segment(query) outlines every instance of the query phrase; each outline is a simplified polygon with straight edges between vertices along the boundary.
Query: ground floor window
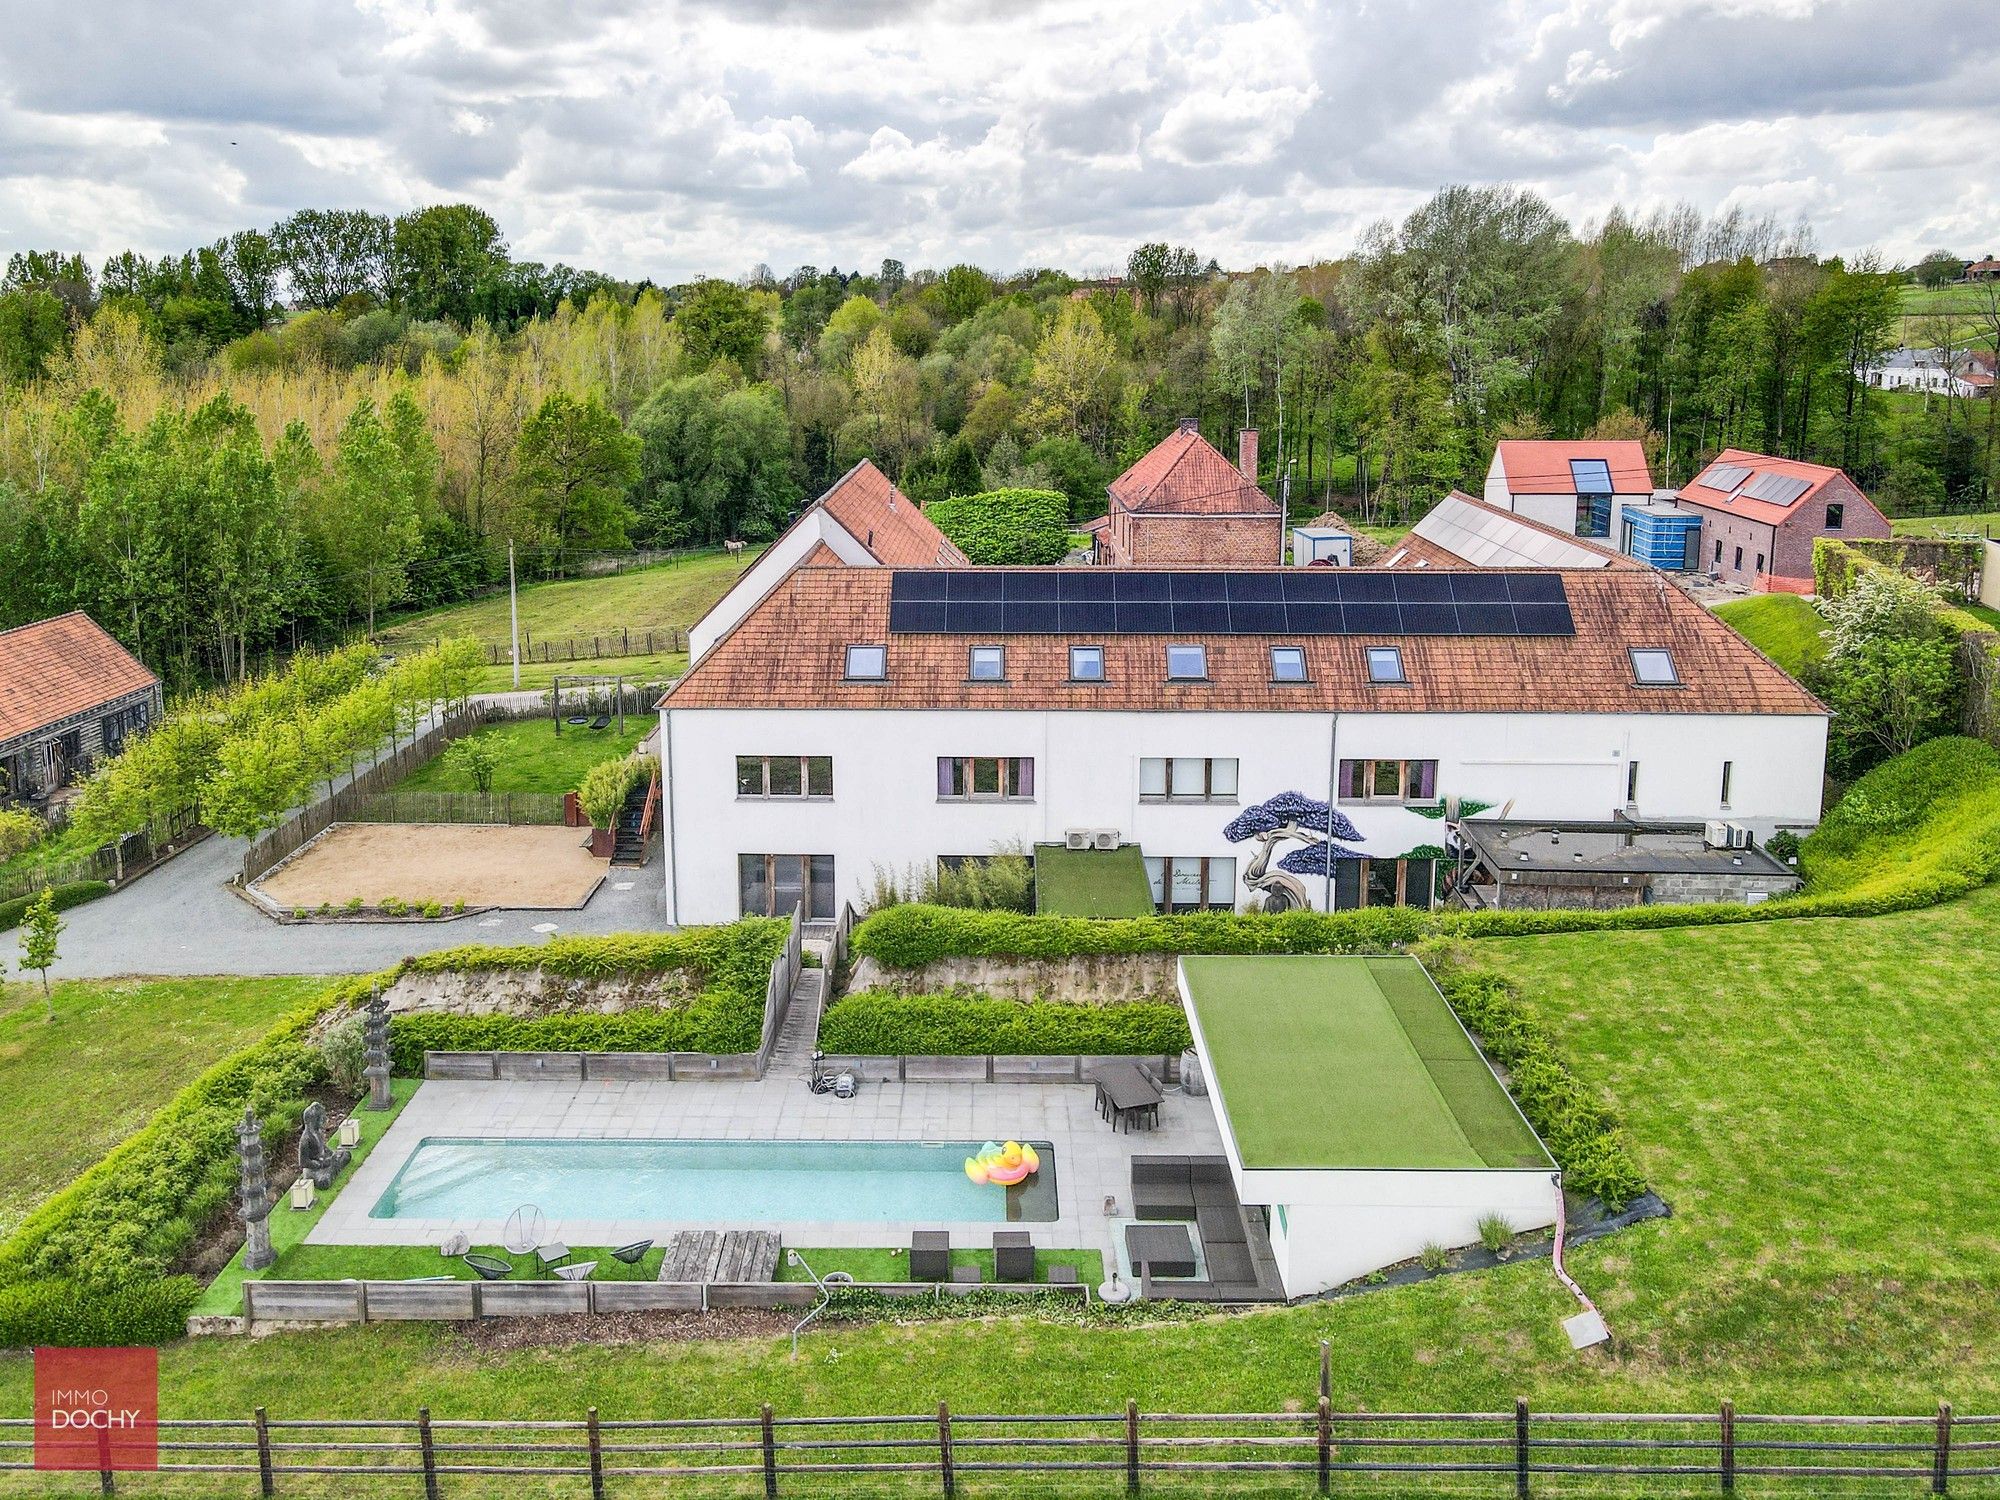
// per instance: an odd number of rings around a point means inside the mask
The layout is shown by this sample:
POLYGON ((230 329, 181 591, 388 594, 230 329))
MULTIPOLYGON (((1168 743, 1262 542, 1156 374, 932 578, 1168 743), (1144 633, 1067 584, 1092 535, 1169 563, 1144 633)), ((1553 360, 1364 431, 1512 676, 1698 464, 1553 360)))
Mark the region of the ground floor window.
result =
POLYGON ((807 920, 833 920, 836 914, 835 859, 828 855, 766 854, 738 854, 740 907, 743 916, 789 916, 795 907, 803 906, 807 920))
POLYGON ((937 762, 937 795, 942 800, 976 800, 1032 799, 1034 793, 1034 761, 1027 757, 938 757, 937 762))
POLYGON ((1433 859, 1380 859, 1363 858, 1335 860, 1334 883, 1334 909, 1345 910, 1363 907, 1405 906, 1429 907, 1432 903, 1437 861, 1433 859))
POLYGON ((1193 911, 1212 908, 1233 911, 1235 903, 1236 859, 1232 857, 1147 857, 1145 862, 1155 908, 1163 913, 1193 911))

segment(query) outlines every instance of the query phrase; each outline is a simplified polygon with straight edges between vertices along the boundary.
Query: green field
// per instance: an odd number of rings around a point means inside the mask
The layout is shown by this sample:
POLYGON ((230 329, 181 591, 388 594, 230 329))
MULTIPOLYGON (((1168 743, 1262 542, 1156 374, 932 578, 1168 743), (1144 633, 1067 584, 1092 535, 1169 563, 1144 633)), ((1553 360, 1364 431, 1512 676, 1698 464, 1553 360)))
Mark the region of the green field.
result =
MULTIPOLYGON (((712 554, 618 574, 529 585, 519 589, 519 622, 530 643, 605 635, 621 630, 688 628, 722 597, 762 550, 750 547, 736 557, 712 554)), ((446 638, 467 636, 504 645, 509 636, 509 604, 504 593, 391 621, 377 635, 390 648, 408 648, 446 638)), ((636 657, 550 665, 543 670, 620 671, 615 661, 634 662, 636 657)), ((523 663, 524 687, 527 683, 529 664, 523 663)))
POLYGON ((1822 619, 1811 603, 1802 597, 1784 593, 1771 593, 1728 601, 1715 607, 1714 613, 1795 678, 1824 657, 1826 649, 1822 619))
POLYGON ((1208 1059, 1245 1169, 1546 1167, 1549 1158, 1422 969, 1408 958, 1261 956, 1185 958, 1182 962, 1208 1059))
MULTIPOLYGON (((550 717, 489 724, 471 736, 496 745, 502 754, 490 788, 495 792, 565 792, 575 790, 589 767, 601 761, 628 755, 657 724, 653 716, 627 714, 625 734, 618 734, 615 715, 611 726, 601 731, 565 724, 559 736, 550 717)), ((441 755, 416 770, 395 785, 394 791, 469 792, 476 790, 470 778, 441 755)))
POLYGON ((1121 846, 1117 851, 1071 850, 1059 843, 1034 846, 1035 909, 1042 914, 1093 917, 1125 917, 1153 915, 1155 909, 1141 849, 1136 845, 1121 846))
POLYGON ((1929 517, 1899 517, 1891 519, 1892 531, 1897 535, 1924 536, 2000 535, 2000 512, 1973 512, 1929 517))
POLYGON ((264 979, 58 981, 54 987, 56 1020, 47 1022, 39 983, 0 982, 0 1233, 9 1232, 26 1212, 143 1125, 173 1094, 220 1058, 255 1039, 325 981, 264 979))
POLYGON ((1958 335, 1991 340, 1993 309, 1991 298, 2000 296, 2000 287, 1967 284, 1946 286, 1933 289, 1907 285, 1899 289, 1900 343, 1911 346, 1937 343, 1934 325, 1941 318, 1949 318, 1958 335))

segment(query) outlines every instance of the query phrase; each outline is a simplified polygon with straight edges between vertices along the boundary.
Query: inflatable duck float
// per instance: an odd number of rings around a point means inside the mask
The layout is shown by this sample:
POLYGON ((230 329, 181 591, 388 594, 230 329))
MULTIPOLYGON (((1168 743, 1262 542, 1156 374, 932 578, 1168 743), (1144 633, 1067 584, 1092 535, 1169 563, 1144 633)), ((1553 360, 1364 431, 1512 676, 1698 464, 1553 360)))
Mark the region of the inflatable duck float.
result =
POLYGON ((1039 1156, 1032 1146, 1014 1140, 1001 1144, 989 1141, 983 1145, 979 1152, 965 1160, 964 1169, 969 1179, 975 1183, 1008 1186, 1018 1184, 1039 1170, 1039 1156))

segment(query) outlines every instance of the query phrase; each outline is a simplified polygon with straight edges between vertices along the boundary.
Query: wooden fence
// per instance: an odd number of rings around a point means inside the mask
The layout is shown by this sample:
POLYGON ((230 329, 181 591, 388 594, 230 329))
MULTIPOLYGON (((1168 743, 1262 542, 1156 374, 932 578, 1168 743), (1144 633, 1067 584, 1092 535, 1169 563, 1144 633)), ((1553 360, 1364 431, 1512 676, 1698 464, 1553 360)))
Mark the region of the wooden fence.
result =
POLYGON ((160 819, 90 853, 68 859, 40 861, 0 876, 0 901, 36 893, 47 887, 94 880, 118 883, 134 878, 207 834, 196 822, 191 807, 167 818, 160 819))
MULTIPOLYGON (((1998 1416, 1957 1416, 1944 1404, 1933 1414, 1826 1416, 1738 1412, 1728 1401, 1708 1413, 1538 1412, 1521 1399, 1510 1409, 1480 1412, 1341 1412, 1324 1396, 1294 1412, 1226 1413, 1145 1412, 1135 1400, 1087 1413, 1023 1415, 935 1410, 876 1416, 783 1415, 768 1404, 744 1416, 605 1420, 594 1406, 579 1415, 535 1420, 439 1419, 426 1407, 405 1418, 279 1417, 261 1407, 244 1416, 159 1422, 160 1473, 237 1477, 233 1485, 204 1481, 203 1495, 443 1496, 466 1494, 630 1496, 896 1494, 1145 1494, 1150 1486, 1182 1495, 1255 1485, 1275 1493, 1535 1495, 1795 1493, 1801 1495, 1995 1493, 1998 1416)), ((0 1419, 0 1470, 30 1470, 31 1421, 0 1419)), ((148 1477, 103 1472, 101 1492, 148 1492, 148 1477)))
MULTIPOLYGON (((524 629, 521 644, 521 660, 524 664, 579 662, 684 652, 688 650, 687 630, 676 627, 623 627, 602 634, 534 639, 524 629)), ((512 660, 509 642, 488 639, 480 643, 488 665, 508 666, 512 660)))
POLYGON ((762 1077, 782 1033, 789 1014, 792 995, 803 968, 803 907, 796 904, 790 917, 785 947, 773 961, 768 979, 763 1023, 756 1060, 756 1076, 762 1077))
POLYGON ((338 815, 337 821, 365 823, 448 823, 526 825, 561 825, 564 821, 564 796, 560 793, 532 792, 474 792, 400 791, 352 797, 338 815))

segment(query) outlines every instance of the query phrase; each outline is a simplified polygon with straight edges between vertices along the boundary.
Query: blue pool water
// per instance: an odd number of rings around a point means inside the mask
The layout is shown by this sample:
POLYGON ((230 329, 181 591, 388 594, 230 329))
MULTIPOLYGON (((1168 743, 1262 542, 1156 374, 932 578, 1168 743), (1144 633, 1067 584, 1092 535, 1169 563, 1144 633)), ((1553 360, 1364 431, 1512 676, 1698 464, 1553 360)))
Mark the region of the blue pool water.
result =
POLYGON ((516 1207, 534 1203, 552 1220, 739 1222, 1052 1221, 1057 1215, 1054 1154, 1049 1144, 1036 1142, 1041 1169, 1024 1184, 1010 1188, 973 1184, 962 1164, 983 1142, 902 1143, 766 1141, 461 1139, 432 1137, 421 1140, 370 1211, 370 1217, 468 1221, 505 1219, 516 1207))

